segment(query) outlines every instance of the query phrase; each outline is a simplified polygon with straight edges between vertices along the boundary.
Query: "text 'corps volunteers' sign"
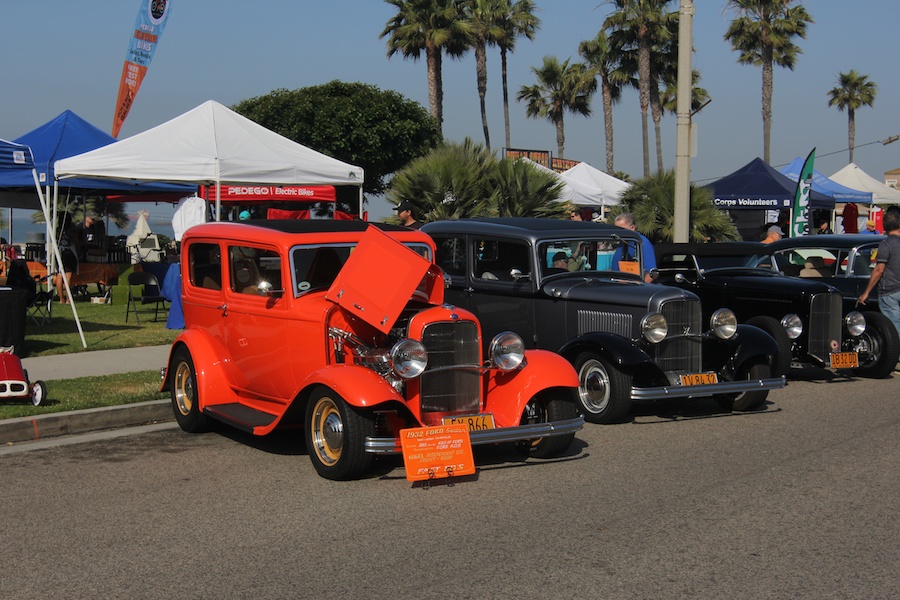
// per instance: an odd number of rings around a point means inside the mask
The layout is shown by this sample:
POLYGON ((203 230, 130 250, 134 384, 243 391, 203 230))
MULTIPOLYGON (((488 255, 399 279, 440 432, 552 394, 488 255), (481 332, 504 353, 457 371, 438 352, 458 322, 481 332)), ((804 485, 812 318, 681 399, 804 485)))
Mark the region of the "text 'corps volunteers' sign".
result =
POLYGON ((171 10, 171 0, 142 0, 140 8, 124 64, 117 99, 111 135, 116 138, 128 114, 151 61, 159 39, 162 33, 171 10))

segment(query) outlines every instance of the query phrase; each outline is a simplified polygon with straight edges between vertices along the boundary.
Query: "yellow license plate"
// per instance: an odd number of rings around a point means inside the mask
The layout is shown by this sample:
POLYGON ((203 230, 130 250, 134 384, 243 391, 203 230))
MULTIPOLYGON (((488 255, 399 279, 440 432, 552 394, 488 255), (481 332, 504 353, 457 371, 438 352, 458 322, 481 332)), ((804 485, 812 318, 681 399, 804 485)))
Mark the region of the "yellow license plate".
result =
POLYGON ((858 368, 858 357, 857 352, 836 352, 830 354, 831 362, 831 367, 836 369, 851 368, 858 368))
POLYGON ((682 385, 699 385, 714 384, 718 383, 716 372, 707 372, 705 373, 694 373, 681 375, 681 381, 682 385))
POLYGON ((472 415, 449 417, 443 418, 442 423, 446 425, 455 424, 463 424, 467 426, 470 431, 475 431, 486 430, 495 428, 494 420, 492 414, 480 414, 478 415, 472 415))

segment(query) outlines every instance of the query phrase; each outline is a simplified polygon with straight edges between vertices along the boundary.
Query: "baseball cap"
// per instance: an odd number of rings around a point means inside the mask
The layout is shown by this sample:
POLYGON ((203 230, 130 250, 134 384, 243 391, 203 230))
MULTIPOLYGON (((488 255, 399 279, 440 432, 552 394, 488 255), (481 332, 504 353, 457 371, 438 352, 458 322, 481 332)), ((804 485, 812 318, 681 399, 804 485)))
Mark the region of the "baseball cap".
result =
POLYGON ((870 226, 874 227, 876 224, 877 223, 873 220, 870 219, 866 221, 866 226, 870 226))
POLYGON ((777 225, 773 225, 766 231, 769 233, 776 233, 784 237, 784 233, 782 229, 777 225))
POLYGON ((251 218, 251 213, 247 210, 242 210, 239 215, 239 220, 243 221, 251 218))
POLYGON ((402 201, 393 209, 398 212, 406 210, 413 211, 414 207, 411 202, 406 201, 402 201))

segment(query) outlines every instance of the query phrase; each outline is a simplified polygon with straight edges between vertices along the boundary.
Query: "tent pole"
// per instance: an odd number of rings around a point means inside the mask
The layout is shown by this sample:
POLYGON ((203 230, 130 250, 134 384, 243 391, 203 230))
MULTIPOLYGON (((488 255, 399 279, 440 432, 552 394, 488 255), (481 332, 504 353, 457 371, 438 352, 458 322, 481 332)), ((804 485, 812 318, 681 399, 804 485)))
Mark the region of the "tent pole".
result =
MULTIPOLYGON (((73 314, 83 347, 87 348, 82 326, 75 305, 74 298, 64 272, 61 255, 56 239, 55 235, 50 236, 50 245, 53 251, 52 258, 56 258, 57 274, 61 277, 70 301, 69 303, 73 314)), ((33 169, 33 175, 45 219, 45 221, 49 221, 50 216, 46 200, 42 194, 36 170, 33 169)), ((58 184, 54 183, 54 203, 58 198, 58 184)), ((48 266, 53 262, 52 259, 48 261, 48 266)), ((48 275, 50 271, 48 268, 48 275)))

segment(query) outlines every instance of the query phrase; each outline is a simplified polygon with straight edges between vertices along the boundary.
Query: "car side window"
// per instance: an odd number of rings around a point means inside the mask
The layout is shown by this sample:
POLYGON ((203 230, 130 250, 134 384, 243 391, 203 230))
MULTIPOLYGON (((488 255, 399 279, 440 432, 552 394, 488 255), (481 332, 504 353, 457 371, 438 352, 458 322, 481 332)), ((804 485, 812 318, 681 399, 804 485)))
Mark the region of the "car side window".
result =
POLYGON ((486 281, 503 281, 512 282, 531 273, 529 246, 523 242, 509 240, 481 239, 474 241, 475 257, 475 265, 474 278, 486 281))
POLYGON ((229 246, 228 250, 230 281, 230 287, 233 292, 242 294, 259 295, 259 284, 263 281, 270 283, 272 290, 281 290, 281 267, 279 255, 275 252, 262 248, 246 246, 229 246))
POLYGON ((436 264, 446 273, 450 276, 464 278, 466 274, 466 264, 465 241, 464 237, 449 237, 445 238, 435 238, 437 248, 435 259, 436 264))
POLYGON ((327 289, 333 283, 352 250, 351 246, 332 246, 312 246, 295 248, 292 253, 292 266, 294 277, 294 294, 298 295, 313 290, 327 289))
POLYGON ((220 290, 222 279, 220 250, 218 244, 198 243, 190 246, 189 255, 189 277, 191 284, 197 287, 214 290, 220 290))

